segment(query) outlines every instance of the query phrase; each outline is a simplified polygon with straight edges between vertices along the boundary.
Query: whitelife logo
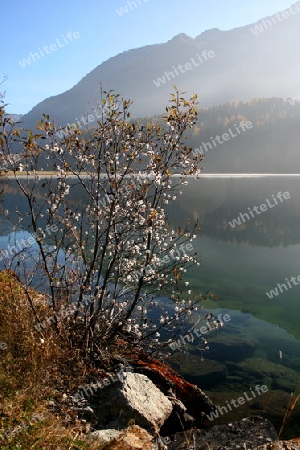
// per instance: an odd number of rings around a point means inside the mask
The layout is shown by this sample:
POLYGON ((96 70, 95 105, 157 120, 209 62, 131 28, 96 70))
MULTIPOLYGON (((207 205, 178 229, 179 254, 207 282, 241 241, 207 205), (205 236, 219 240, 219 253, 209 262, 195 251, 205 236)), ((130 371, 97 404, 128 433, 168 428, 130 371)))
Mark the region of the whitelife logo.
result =
POLYGON ((38 46, 38 52, 33 53, 32 51, 29 56, 21 61, 19 61, 19 63, 23 69, 27 66, 31 65, 32 62, 35 62, 40 59, 45 57, 45 55, 51 54, 59 49, 64 47, 74 40, 78 39, 81 37, 79 32, 77 31, 74 32, 68 31, 66 38, 63 34, 62 37, 63 42, 61 42, 57 37, 56 41, 48 46, 44 45, 42 49, 38 46))
POLYGON ((165 71, 163 75, 152 82, 158 87, 162 85, 166 84, 166 82, 176 78, 176 76, 178 77, 182 74, 186 73, 186 72, 191 70, 195 67, 198 67, 210 59, 215 57, 215 53, 211 50, 207 51, 208 50, 203 50, 201 55, 197 54, 197 59, 191 58, 190 61, 184 64, 179 64, 177 67, 173 66, 173 71, 165 71))
POLYGON ((224 325, 223 321, 228 323, 231 319, 230 315, 226 314, 225 315, 219 314, 216 320, 213 321, 213 327, 209 320, 206 321, 206 325, 199 328, 195 328, 190 332, 185 335, 181 335, 177 340, 169 344, 170 348, 174 351, 175 349, 180 350, 182 345, 185 345, 191 342, 194 342, 194 338, 193 334, 195 334, 197 338, 202 338, 206 334, 211 331, 215 331, 224 325))
MULTIPOLYGON (((68 137, 72 130, 82 129, 85 125, 86 127, 91 123, 97 121, 97 119, 102 119, 103 115, 105 115, 108 110, 110 105, 108 105, 108 104, 103 107, 97 108, 99 109, 94 109, 92 110, 94 114, 86 114, 86 118, 84 115, 79 119, 76 117, 74 122, 70 124, 69 122, 66 127, 62 128, 56 132, 56 137, 57 135, 59 139, 65 138, 63 137, 68 137)), ((121 103, 122 102, 118 101, 117 100, 116 104, 118 107, 121 103)))
POLYGON ((299 103, 300 103, 300 92, 296 95, 298 96, 293 97, 288 99, 288 102, 292 105, 290 106, 294 106, 299 103))
POLYGON ((187 252, 191 252, 193 249, 193 245, 190 243, 184 243, 177 246, 169 252, 169 254, 164 256, 163 258, 159 258, 154 262, 150 265, 149 265, 144 269, 135 271, 131 276, 137 281, 143 276, 148 276, 148 274, 154 271, 158 270, 158 268, 165 264, 169 264, 173 261, 179 260, 181 258, 187 255, 187 252))
POLYGON ((256 398, 257 394, 260 395, 265 393, 268 392, 268 387, 265 385, 259 386, 261 385, 257 385, 255 388, 256 393, 254 392, 252 388, 250 388, 250 394, 253 396, 247 396, 249 395, 245 392, 244 391, 244 396, 239 397, 238 399, 234 400, 232 398, 231 402, 230 400, 231 406, 227 400, 226 405, 227 406, 218 406, 215 410, 215 411, 208 415, 207 414, 207 418, 211 421, 215 419, 219 418, 220 414, 222 415, 227 413, 232 410, 232 409, 231 405, 237 408, 242 405, 245 404, 246 401, 250 401, 256 398))
POLYGON ((290 6, 289 8, 270 17, 270 19, 263 19, 262 21, 255 25, 255 27, 251 29, 251 32, 255 35, 257 35, 270 28, 282 21, 289 18, 294 15, 300 12, 300 2, 295 3, 295 4, 290 6))
POLYGON ((291 277, 289 281, 287 277, 285 280, 287 284, 287 285, 284 283, 282 284, 278 283, 276 288, 273 289, 275 290, 270 290, 270 292, 266 292, 266 295, 270 298, 268 299, 273 299, 274 296, 278 296, 279 295, 278 288, 280 291, 280 293, 284 293, 283 288, 284 286, 286 292, 288 289, 292 289, 295 286, 299 285, 300 281, 300 275, 298 275, 297 278, 295 277, 291 277), (292 283, 289 282, 293 282, 294 286, 290 284, 292 283), (298 281, 299 282, 296 282, 296 278, 298 281))
POLYGON ((277 193, 276 199, 274 195, 272 195, 273 200, 274 204, 270 203, 269 199, 265 199, 267 204, 262 204, 258 207, 254 206, 252 212, 251 208, 248 208, 250 214, 246 213, 240 213, 238 218, 233 219, 233 220, 228 222, 231 226, 233 228, 242 224, 241 220, 246 223, 246 220, 250 220, 250 218, 249 214, 251 215, 251 219, 255 217, 253 210, 257 215, 259 215, 263 212, 267 211, 268 207, 270 209, 274 207, 279 204, 277 200, 277 199, 280 199, 281 204, 285 198, 285 200, 290 199, 290 195, 288 191, 283 193, 281 191, 277 193))
POLYGON ((46 232, 49 237, 52 233, 58 232, 58 228, 56 224, 50 225, 48 224, 46 227, 45 232, 41 231, 41 237, 36 233, 35 233, 26 240, 27 239, 23 239, 20 241, 16 241, 14 246, 12 246, 8 245, 6 249, 7 250, 1 249, 0 250, 0 262, 5 260, 5 258, 13 257, 24 250, 28 248, 42 238, 46 236, 46 232))
POLYGON ((207 151, 217 147, 217 146, 222 144, 227 141, 241 134, 241 131, 245 132, 247 130, 253 128, 253 124, 249 121, 245 122, 241 121, 238 127, 235 123, 234 127, 237 134, 234 133, 230 127, 227 131, 227 133, 223 133, 222 136, 216 135, 215 138, 211 137, 211 141, 209 142, 202 142, 202 143, 199 148, 195 148, 193 151, 193 155, 196 156, 203 155, 204 153, 204 149, 207 153, 207 151))
MULTIPOLYGON (((137 0, 135 1, 127 1, 127 4, 120 8, 116 10, 116 11, 119 16, 123 16, 123 14, 125 14, 129 12, 128 5, 131 11, 134 9, 138 8, 138 4, 140 7, 143 3, 141 3, 141 0, 137 0)), ((143 0, 144 3, 147 3, 150 0, 143 0)))
POLYGON ((4 434, 0 434, 0 438, 3 441, 12 437, 14 437, 18 434, 22 432, 22 430, 25 430, 39 422, 45 420, 46 416, 42 413, 40 414, 34 414, 31 419, 26 422, 22 420, 19 425, 13 428, 8 428, 10 429, 6 430, 4 434))
POLYGON ((3 156, 4 155, 0 155, 0 171, 4 171, 9 170, 10 166, 14 164, 15 164, 21 160, 21 156, 17 154, 13 155, 12 154, 9 158, 9 161, 6 161, 3 156))
POLYGON ((74 396, 75 400, 80 401, 81 401, 95 394, 98 390, 116 382, 116 381, 121 380, 121 382, 124 378, 124 374, 130 372, 132 373, 134 370, 131 366, 127 366, 123 368, 120 371, 115 374, 110 373, 107 377, 94 383, 88 384, 90 385, 86 385, 75 395, 74 396))

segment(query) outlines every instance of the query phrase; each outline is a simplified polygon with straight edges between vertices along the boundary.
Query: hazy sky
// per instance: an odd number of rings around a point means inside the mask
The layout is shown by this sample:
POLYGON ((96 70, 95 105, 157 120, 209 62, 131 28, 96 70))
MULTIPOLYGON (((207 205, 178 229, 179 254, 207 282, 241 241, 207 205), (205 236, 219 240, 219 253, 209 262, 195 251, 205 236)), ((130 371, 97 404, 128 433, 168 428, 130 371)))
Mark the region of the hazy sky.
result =
POLYGON ((6 102, 10 113, 26 113, 39 102, 50 96, 59 94, 69 89, 94 68, 112 56, 127 50, 150 44, 165 42, 181 32, 195 37, 207 29, 216 28, 226 30, 258 21, 264 17, 283 10, 295 2, 286 0, 135 0, 136 8, 133 1, 121 0, 53 0, 49 1, 33 0, 14 0, 13 2, 1 1, 1 34, 0 38, 1 54, 0 74, 4 73, 9 77, 2 88, 6 91, 6 102), (121 15, 116 11, 127 4, 128 12, 121 15), (28 58, 30 64, 23 63, 24 67, 19 63, 28 58), (39 53, 40 59, 29 55, 39 53))

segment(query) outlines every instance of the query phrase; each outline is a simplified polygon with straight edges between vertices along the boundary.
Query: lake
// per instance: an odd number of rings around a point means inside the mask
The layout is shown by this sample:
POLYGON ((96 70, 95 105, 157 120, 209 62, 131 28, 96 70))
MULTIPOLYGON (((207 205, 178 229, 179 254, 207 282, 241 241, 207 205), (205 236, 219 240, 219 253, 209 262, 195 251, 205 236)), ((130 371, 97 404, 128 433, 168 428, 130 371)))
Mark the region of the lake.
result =
MULTIPOLYGON (((195 251, 201 251, 201 265, 188 271, 189 290, 205 293, 209 288, 218 299, 205 300, 204 311, 230 316, 230 320, 221 328, 207 333, 208 349, 203 350, 203 346, 195 334, 195 340, 170 353, 167 361, 189 380, 199 385, 218 405, 222 406, 258 385, 265 385, 269 391, 242 405, 233 408, 211 422, 212 424, 237 420, 248 415, 260 415, 270 418, 279 430, 291 392, 300 391, 300 284, 296 281, 300 273, 300 177, 287 176, 265 177, 219 177, 215 176, 190 180, 178 204, 168 207, 169 221, 174 225, 183 225, 187 219, 198 220, 201 228, 193 244, 195 251), (233 220, 240 218, 239 224, 233 220)), ((6 184, 5 207, 12 211, 16 209, 22 210, 22 200, 18 194, 13 182, 9 180, 6 184)), ((298 405, 282 436, 295 437, 300 431, 300 405, 298 405)), ((8 233, 12 231, 11 225, 2 220, 0 244, 1 248, 7 247, 8 233)))
MULTIPOLYGON (((175 224, 184 218, 198 219, 202 228, 194 244, 195 250, 201 251, 201 266, 189 271, 190 288, 204 292, 209 288, 219 300, 207 300, 204 305, 207 310, 230 315, 231 319, 223 328, 207 334, 210 350, 203 352, 196 338, 192 345, 174 353, 171 359, 175 368, 206 391, 215 402, 221 406, 257 385, 265 384, 268 388, 268 393, 224 415, 212 423, 238 419, 254 413, 268 417, 280 428, 290 392, 300 391, 300 285, 296 279, 300 274, 300 177, 248 177, 243 178, 215 177, 192 180, 184 191, 184 195, 180 201, 180 209, 172 207, 169 214, 175 224), (241 218, 240 213, 245 214, 239 226, 230 226, 234 218, 241 218), (276 198, 279 192, 288 192, 290 197, 281 201, 276 198), (266 203, 267 207, 258 215, 252 208, 266 203), (277 287, 277 294, 271 298, 266 294, 277 287), (296 285, 290 278, 295 276, 296 285)), ((286 429, 286 436, 296 436, 300 431, 300 405, 286 429)))

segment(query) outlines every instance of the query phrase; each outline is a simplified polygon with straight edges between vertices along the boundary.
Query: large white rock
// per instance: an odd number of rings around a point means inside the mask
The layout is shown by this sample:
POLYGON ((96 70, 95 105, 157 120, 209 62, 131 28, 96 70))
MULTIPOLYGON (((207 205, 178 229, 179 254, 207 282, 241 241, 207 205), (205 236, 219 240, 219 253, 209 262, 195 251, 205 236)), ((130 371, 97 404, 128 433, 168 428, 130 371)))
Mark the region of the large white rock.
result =
POLYGON ((91 401, 93 405, 94 412, 98 420, 98 427, 109 427, 116 428, 128 426, 129 422, 140 426, 148 430, 158 431, 170 415, 173 408, 172 404, 169 400, 153 383, 147 376, 140 374, 128 372, 123 372, 118 381, 98 391, 96 395, 91 401))

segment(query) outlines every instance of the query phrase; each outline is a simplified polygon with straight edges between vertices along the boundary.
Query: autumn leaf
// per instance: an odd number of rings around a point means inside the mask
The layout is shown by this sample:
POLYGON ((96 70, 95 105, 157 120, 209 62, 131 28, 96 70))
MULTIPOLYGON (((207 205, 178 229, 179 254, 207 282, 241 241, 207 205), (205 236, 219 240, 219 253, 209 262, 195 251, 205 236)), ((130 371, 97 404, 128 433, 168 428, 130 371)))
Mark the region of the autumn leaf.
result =
POLYGON ((181 274, 176 267, 174 267, 173 272, 174 276, 176 280, 179 280, 181 276, 181 274))

